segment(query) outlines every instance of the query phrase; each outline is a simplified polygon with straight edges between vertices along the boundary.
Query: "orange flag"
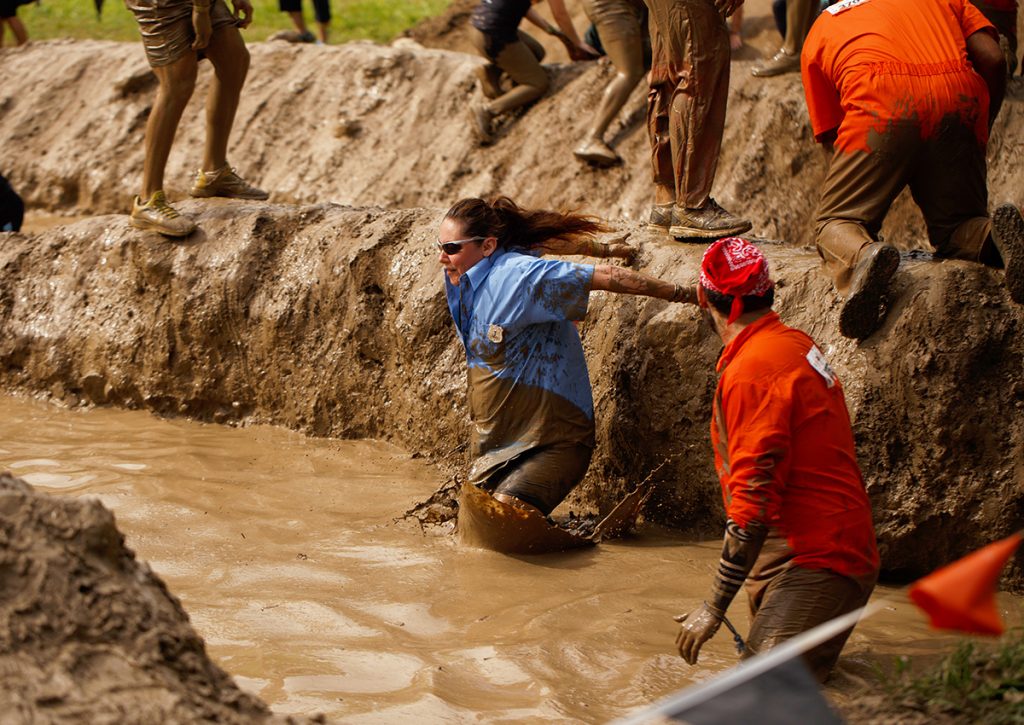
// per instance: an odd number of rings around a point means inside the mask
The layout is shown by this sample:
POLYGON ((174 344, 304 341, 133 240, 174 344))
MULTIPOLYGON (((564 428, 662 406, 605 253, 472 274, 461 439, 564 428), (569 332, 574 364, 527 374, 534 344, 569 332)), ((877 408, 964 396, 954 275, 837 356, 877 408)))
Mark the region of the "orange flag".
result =
POLYGON ((1004 626, 995 603, 995 586, 1003 568, 1022 540, 1022 531, 984 547, 918 580, 909 590, 910 599, 927 615, 933 628, 957 630, 970 633, 998 635, 1003 634, 1004 626))

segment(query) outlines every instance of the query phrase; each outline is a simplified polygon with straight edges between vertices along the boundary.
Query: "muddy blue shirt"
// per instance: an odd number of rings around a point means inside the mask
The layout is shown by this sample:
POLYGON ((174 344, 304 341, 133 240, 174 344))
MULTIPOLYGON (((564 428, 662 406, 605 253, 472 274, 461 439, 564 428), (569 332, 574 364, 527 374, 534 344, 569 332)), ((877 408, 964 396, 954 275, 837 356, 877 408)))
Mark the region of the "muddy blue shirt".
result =
POLYGON ((470 481, 478 483, 487 479, 493 472, 530 450, 556 443, 594 444, 593 402, 588 372, 579 335, 573 323, 585 317, 594 267, 499 250, 472 266, 455 287, 445 278, 448 305, 466 352, 468 371, 468 398, 472 428, 470 481))

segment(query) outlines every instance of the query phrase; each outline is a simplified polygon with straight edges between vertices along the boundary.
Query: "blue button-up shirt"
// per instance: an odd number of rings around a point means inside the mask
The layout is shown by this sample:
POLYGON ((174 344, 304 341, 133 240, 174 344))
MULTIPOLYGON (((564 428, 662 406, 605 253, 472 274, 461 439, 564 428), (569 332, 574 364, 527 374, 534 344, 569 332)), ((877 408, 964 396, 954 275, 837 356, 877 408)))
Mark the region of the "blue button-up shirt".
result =
POLYGON ((467 355, 470 416, 473 424, 471 481, 481 482, 497 469, 529 450, 556 443, 594 444, 593 401, 582 345, 573 322, 585 318, 594 266, 540 259, 526 254, 498 250, 463 274, 457 287, 445 278, 448 305, 467 355))

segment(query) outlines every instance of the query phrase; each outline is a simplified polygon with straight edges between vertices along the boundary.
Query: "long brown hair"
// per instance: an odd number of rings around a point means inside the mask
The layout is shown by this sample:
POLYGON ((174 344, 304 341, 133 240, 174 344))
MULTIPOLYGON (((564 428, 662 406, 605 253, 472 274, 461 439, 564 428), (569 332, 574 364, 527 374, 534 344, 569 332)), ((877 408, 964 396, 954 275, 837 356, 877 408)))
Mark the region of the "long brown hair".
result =
POLYGON ((578 241, 610 229, 597 218, 572 212, 559 212, 548 210, 532 210, 520 208, 512 199, 505 196, 498 196, 487 200, 479 198, 466 198, 456 202, 448 211, 444 217, 461 222, 467 237, 497 237, 499 247, 506 249, 532 249, 543 246, 548 240, 559 239, 578 241))

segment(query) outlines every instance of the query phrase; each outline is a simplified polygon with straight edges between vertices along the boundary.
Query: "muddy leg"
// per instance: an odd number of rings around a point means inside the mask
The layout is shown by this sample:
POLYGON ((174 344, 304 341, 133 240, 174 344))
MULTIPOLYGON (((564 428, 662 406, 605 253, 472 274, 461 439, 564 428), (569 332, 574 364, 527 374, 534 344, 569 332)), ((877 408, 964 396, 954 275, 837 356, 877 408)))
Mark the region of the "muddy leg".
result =
POLYGON ((250 56, 239 30, 233 26, 224 26, 215 30, 206 53, 214 67, 215 75, 208 95, 206 109, 207 133, 203 164, 203 170, 210 171, 220 169, 227 164, 226 151, 242 88, 248 71, 250 56))
POLYGON ((149 199, 155 192, 163 189, 165 167, 181 116, 194 90, 197 70, 197 59, 195 53, 189 52, 169 65, 154 67, 153 71, 159 82, 157 97, 147 122, 144 145, 145 157, 143 173, 142 198, 149 199))

